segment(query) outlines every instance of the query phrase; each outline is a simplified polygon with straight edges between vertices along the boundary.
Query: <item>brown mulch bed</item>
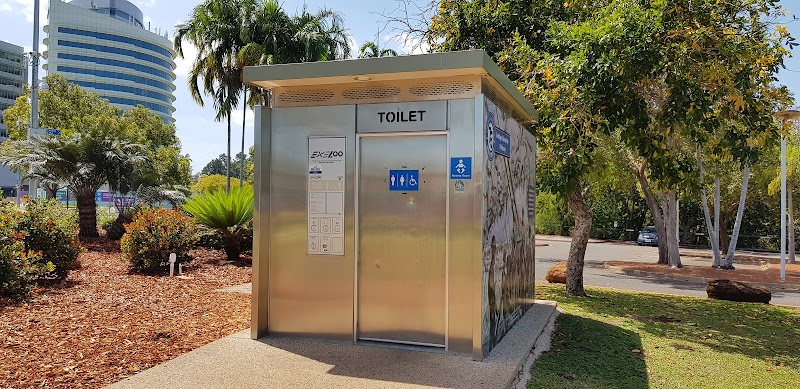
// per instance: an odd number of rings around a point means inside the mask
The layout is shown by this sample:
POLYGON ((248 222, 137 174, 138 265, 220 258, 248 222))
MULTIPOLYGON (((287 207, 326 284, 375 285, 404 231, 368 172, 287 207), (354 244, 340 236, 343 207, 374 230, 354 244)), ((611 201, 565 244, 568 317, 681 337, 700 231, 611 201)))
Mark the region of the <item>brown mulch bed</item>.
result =
MULTIPOLYGON (((741 254, 735 253, 735 261, 740 262, 765 263, 780 263, 780 258, 776 258, 775 256, 754 254, 750 255, 746 254, 741 254)), ((681 254, 682 256, 686 256, 702 258, 713 258, 713 254, 710 252, 701 252, 697 251, 685 252, 684 253, 682 249, 681 254)))
MULTIPOLYGON (((716 269, 709 266, 700 266, 684 265, 684 267, 679 269, 673 269, 666 265, 651 263, 645 263, 621 261, 608 261, 607 265, 618 268, 665 274, 690 277, 700 277, 708 279, 724 279, 747 282, 758 283, 767 283, 780 284, 780 267, 773 264, 765 267, 761 270, 745 269, 728 270, 720 269, 716 269)), ((800 285, 800 264, 786 264, 786 279, 785 284, 800 285)))
POLYGON ((224 254, 218 251, 199 249, 193 251, 194 263, 183 268, 186 278, 131 273, 119 252, 119 244, 101 239, 83 243, 89 250, 79 256, 82 267, 71 273, 64 283, 37 288, 28 302, 0 301, 0 387, 102 387, 223 337, 247 328, 250 320, 250 296, 245 294, 217 292, 213 290, 252 281, 250 264, 233 264, 223 261, 224 254))

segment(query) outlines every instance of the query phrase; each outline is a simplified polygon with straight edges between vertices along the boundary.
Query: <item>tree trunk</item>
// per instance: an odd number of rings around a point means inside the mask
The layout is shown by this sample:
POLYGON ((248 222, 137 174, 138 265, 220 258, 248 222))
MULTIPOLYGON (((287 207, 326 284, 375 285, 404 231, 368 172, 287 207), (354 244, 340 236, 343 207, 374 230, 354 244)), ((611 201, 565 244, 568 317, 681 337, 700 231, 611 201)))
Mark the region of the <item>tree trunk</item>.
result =
POLYGON ((726 262, 724 265, 724 269, 733 269, 733 262, 737 243, 740 231, 744 208, 746 203, 746 199, 749 181, 750 171, 749 165, 744 167, 742 185, 740 196, 733 232, 727 252, 726 262))
POLYGON ((696 156, 698 167, 700 172, 701 190, 701 202, 703 207, 704 217, 713 256, 713 260, 712 267, 717 268, 722 265, 722 259, 719 250, 719 239, 712 225, 707 195, 705 190, 704 179, 704 168, 702 162, 700 149, 698 147, 696 156))
POLYGON ((666 238, 669 266, 672 268, 681 268, 682 264, 680 258, 679 247, 677 235, 677 209, 678 205, 676 191, 672 190, 667 196, 664 208, 664 215, 666 230, 666 238))
POLYGON ((241 251, 240 246, 240 240, 239 236, 229 231, 224 231, 222 236, 223 240, 224 250, 229 261, 234 261, 239 260, 241 251))
POLYGON ((227 144, 226 167, 226 193, 230 193, 231 183, 231 116, 229 112, 227 119, 227 144))
POLYGON ((720 182, 718 175, 715 179, 715 196, 714 200, 715 204, 714 215, 715 213, 714 226, 715 236, 717 240, 717 249, 718 253, 715 256, 715 261, 718 256, 720 262, 716 263, 717 267, 723 266, 723 262, 721 257, 720 224, 721 205, 720 182))
POLYGON ((795 264, 796 262, 796 256, 795 251, 796 247, 795 242, 795 224, 793 210, 793 195, 792 197, 793 186, 789 180, 787 180, 787 197, 788 223, 788 263, 795 264))
POLYGON ((728 217, 723 213, 721 213, 719 221, 720 226, 719 233, 719 248, 722 260, 720 267, 724 267, 725 259, 728 254, 728 250, 731 239, 730 235, 727 234, 728 217))
POLYGON ((97 230, 97 221, 95 197, 94 191, 85 190, 76 192, 76 197, 79 220, 79 238, 90 238, 99 237, 99 234, 97 230))
POLYGON ((642 166, 634 167, 635 172, 645 197, 646 203, 653 217, 654 225, 656 229, 656 233, 659 238, 658 245, 659 258, 657 264, 668 264, 668 255, 666 241, 662 238, 666 236, 666 229, 662 211, 650 186, 645 173, 645 166, 643 163, 642 166))
POLYGON ((581 296, 586 296, 583 283, 583 271, 585 254, 591 228, 592 219, 590 211, 581 192, 581 187, 576 187, 567 194, 568 203, 575 222, 572 234, 572 239, 567 261, 568 264, 566 282, 566 287, 567 291, 570 295, 581 296))
POLYGON ((46 199, 52 199, 56 197, 57 189, 58 191, 58 186, 54 185, 50 184, 52 185, 46 185, 42 187, 45 191, 46 195, 46 199))
POLYGON ((239 181, 240 179, 239 187, 242 188, 244 181, 245 154, 245 141, 246 123, 247 101, 247 86, 244 89, 244 99, 243 122, 242 129, 241 152, 240 170, 239 181))

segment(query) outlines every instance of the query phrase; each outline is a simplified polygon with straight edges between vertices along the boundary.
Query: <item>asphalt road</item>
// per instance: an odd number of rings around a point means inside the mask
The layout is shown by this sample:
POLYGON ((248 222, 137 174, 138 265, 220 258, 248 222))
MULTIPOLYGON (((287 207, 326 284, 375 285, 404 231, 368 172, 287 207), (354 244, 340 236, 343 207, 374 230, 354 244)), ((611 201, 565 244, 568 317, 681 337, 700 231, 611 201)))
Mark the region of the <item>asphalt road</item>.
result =
MULTIPOLYGON (((630 261, 657 262, 658 255, 656 247, 641 247, 634 244, 616 243, 608 243, 589 241, 585 258, 584 281, 585 285, 636 291, 699 297, 707 297, 705 283, 697 283, 648 278, 633 277, 616 273, 604 268, 604 262, 613 260, 630 261)), ((537 236, 537 244, 548 244, 536 247, 536 281, 544 281, 548 269, 555 263, 566 259, 568 254, 570 242, 567 238, 543 236, 537 236)), ((800 291, 772 291, 772 304, 800 307, 800 291)))

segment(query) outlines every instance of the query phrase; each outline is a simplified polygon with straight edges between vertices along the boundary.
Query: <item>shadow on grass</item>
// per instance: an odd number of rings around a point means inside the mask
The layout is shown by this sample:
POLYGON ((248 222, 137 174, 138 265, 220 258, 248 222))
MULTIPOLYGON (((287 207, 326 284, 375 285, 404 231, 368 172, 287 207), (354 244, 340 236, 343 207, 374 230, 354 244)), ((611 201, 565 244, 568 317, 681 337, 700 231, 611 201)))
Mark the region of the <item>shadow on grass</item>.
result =
POLYGON ((532 379, 529 384, 529 388, 589 388, 593 389, 608 388, 632 389, 648 387, 648 374, 642 351, 642 344, 639 335, 634 332, 607 323, 569 314, 563 314, 558 317, 551 350, 539 357, 532 368, 532 379))
POLYGON ((595 315, 601 316, 607 321, 624 323, 651 335, 674 340, 680 340, 700 346, 704 346, 719 352, 733 353, 798 368, 800 356, 796 342, 789 339, 800 339, 800 309, 750 303, 743 303, 664 295, 619 291, 601 288, 586 288, 591 297, 583 298, 568 296, 564 290, 556 287, 537 285, 537 298, 554 300, 564 307, 571 307, 595 315))

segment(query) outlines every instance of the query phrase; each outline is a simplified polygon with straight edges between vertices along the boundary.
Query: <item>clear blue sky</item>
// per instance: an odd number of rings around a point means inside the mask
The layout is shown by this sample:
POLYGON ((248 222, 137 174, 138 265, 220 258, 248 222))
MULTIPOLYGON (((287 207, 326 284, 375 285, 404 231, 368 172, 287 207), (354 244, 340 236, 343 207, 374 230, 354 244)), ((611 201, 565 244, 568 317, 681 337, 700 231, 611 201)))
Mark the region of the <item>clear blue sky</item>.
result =
MULTIPOLYGON (((226 151, 226 124, 214 121, 215 113, 211 107, 200 107, 191 99, 186 86, 186 74, 190 61, 178 61, 175 112, 176 126, 183 145, 183 152, 191 155, 193 172, 198 172, 212 159, 226 151)), ((326 6, 342 13, 354 39, 354 48, 366 41, 376 40, 378 31, 385 26, 385 19, 378 14, 389 14, 396 10, 398 3, 394 0, 357 0, 345 1, 323 0, 282 0, 283 7, 291 14, 302 9, 304 2, 313 11, 326 6)), ((30 52, 32 45, 33 0, 0 0, 0 40, 23 46, 30 52)), ((164 30, 174 31, 174 26, 184 20, 199 0, 130 0, 143 10, 145 21, 164 30)), ((797 99, 800 99, 800 47, 792 52, 795 57, 787 60, 786 64, 788 69, 781 72, 779 80, 793 91, 797 99)), ((397 37, 390 29, 381 33, 382 46, 395 48, 400 54, 410 54, 413 48, 397 37)), ((242 113, 240 109, 234 120, 233 150, 238 150, 241 144, 242 113)), ((784 19, 793 36, 800 40, 800 20, 794 21, 790 15, 784 19)), ((783 6, 800 18, 800 0, 783 0, 783 6)), ((247 116, 246 147, 250 147, 253 141, 252 112, 247 116)), ((41 25, 46 25, 49 0, 42 0, 41 25)), ((47 34, 41 33, 41 39, 45 38, 47 34)))

